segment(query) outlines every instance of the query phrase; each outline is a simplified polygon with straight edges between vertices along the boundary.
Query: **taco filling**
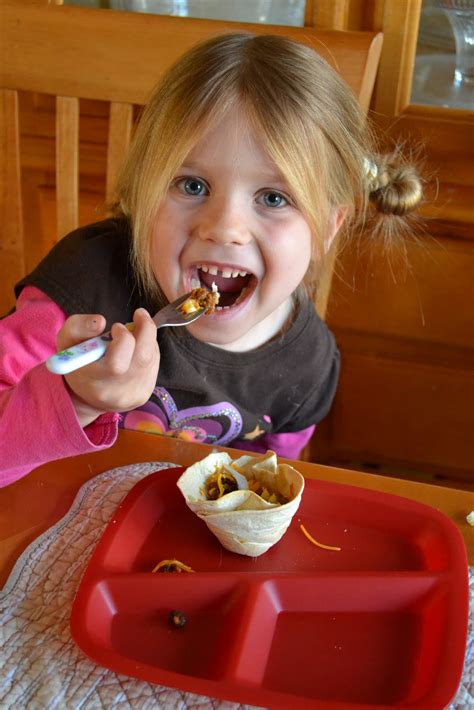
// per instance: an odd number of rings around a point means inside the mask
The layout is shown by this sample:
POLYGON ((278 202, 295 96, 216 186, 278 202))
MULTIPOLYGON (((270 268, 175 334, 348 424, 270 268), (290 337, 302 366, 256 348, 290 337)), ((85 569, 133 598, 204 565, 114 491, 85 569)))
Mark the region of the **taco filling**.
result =
POLYGON ((256 478, 249 478, 248 481, 248 488, 266 501, 270 503, 283 505, 287 503, 289 500, 282 495, 272 490, 269 486, 262 483, 256 478))
POLYGON ((213 283, 211 291, 201 287, 193 289, 189 297, 181 304, 180 309, 183 314, 188 315, 205 308, 207 314, 209 315, 213 313, 219 301, 219 292, 213 283))
MULTIPOLYGON (((230 493, 239 489, 239 485, 235 477, 230 471, 233 467, 232 463, 230 466, 221 467, 214 473, 208 477, 205 483, 205 492, 207 500, 216 500, 230 493)), ((274 490, 269 485, 262 482, 256 477, 251 477, 247 479, 248 485, 248 489, 256 494, 269 503, 280 505, 286 504, 289 499, 274 490)))
POLYGON ((215 285, 218 289, 220 297, 217 310, 229 308, 240 303, 255 289, 257 282, 256 276, 246 271, 231 268, 221 269, 213 265, 199 264, 196 269, 195 284, 210 289, 215 285))
POLYGON ((205 484, 206 495, 208 500, 215 500, 229 493, 238 489, 238 484, 234 476, 227 472, 220 470, 208 477, 205 484))

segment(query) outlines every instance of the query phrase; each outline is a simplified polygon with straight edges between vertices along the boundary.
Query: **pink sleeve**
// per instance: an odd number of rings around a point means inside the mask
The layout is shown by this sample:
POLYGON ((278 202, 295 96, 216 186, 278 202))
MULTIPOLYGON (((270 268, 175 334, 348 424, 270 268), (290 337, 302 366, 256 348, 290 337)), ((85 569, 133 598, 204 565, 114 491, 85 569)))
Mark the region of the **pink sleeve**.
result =
POLYGON ((62 458, 105 448, 113 444, 117 435, 118 414, 104 414, 83 430, 78 420, 63 378, 48 371, 43 362, 56 350, 56 336, 66 319, 64 312, 42 292, 33 287, 26 287, 19 297, 16 311, 0 321, 0 487, 13 482, 43 463, 62 458))
POLYGON ((299 431, 294 432, 267 434, 253 441, 241 440, 236 440, 228 444, 235 448, 261 453, 266 453, 267 450, 272 450, 279 456, 284 458, 297 459, 299 458, 303 449, 309 441, 315 430, 315 424, 311 426, 299 431))

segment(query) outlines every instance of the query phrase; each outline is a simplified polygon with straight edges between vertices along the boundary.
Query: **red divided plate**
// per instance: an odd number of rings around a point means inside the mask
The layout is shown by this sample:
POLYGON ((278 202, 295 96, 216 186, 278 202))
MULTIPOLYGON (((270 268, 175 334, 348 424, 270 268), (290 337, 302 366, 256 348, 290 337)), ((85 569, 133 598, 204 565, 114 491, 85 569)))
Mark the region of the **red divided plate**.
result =
POLYGON ((283 539, 261 557, 250 558, 226 551, 198 517, 188 509, 176 483, 183 468, 155 472, 134 486, 118 508, 91 558, 73 607, 71 624, 74 640, 91 659, 115 672, 204 695, 272 708, 376 709, 406 707, 430 710, 446 707, 455 694, 461 677, 467 634, 468 600, 467 560, 463 539, 452 521, 434 509, 401 497, 339 484, 307 479, 300 507, 283 539), (150 573, 161 559, 177 559, 192 567, 195 573, 150 573), (167 620, 170 610, 182 610, 188 620, 184 628, 173 628, 167 620), (312 545, 300 530, 301 523, 320 542, 342 548, 332 552, 312 545))

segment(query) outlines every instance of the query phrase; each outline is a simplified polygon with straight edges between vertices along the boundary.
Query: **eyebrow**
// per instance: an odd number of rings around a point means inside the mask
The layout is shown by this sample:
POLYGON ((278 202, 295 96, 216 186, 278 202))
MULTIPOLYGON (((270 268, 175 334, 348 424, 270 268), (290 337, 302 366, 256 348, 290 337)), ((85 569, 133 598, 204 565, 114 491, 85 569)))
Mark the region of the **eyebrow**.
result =
MULTIPOLYGON (((264 170, 260 170, 255 174, 255 178, 261 181, 267 181, 273 184, 273 182, 283 184, 287 186, 288 182, 280 172, 268 171, 264 170)), ((192 161, 186 161, 181 165, 179 169, 183 169, 193 171, 199 173, 203 171, 203 166, 192 161)))
POLYGON ((186 169, 195 170, 199 171, 201 167, 191 161, 187 161, 183 163, 182 163, 179 169, 186 169))

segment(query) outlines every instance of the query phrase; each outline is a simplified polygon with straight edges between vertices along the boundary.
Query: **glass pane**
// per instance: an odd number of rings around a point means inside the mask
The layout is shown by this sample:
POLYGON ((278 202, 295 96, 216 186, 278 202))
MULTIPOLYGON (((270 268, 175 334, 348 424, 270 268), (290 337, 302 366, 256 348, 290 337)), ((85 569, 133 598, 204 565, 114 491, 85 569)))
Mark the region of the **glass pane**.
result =
POLYGON ((421 15, 416 58, 413 78, 411 103, 434 105, 455 108, 474 109, 474 0, 424 0, 421 15))
POLYGON ((174 16, 272 24, 292 26, 303 26, 304 20, 305 0, 237 0, 183 0, 64 0, 64 4, 73 5, 150 13, 174 16))

